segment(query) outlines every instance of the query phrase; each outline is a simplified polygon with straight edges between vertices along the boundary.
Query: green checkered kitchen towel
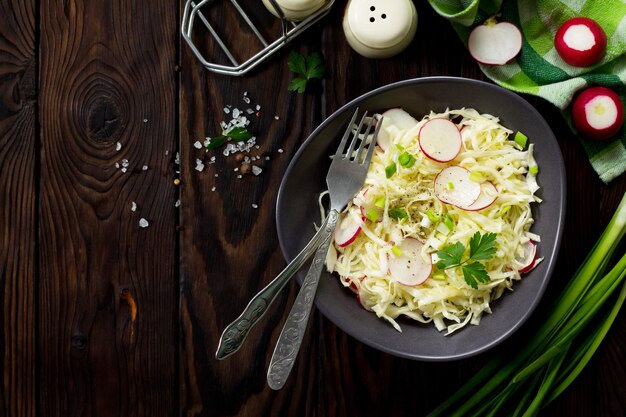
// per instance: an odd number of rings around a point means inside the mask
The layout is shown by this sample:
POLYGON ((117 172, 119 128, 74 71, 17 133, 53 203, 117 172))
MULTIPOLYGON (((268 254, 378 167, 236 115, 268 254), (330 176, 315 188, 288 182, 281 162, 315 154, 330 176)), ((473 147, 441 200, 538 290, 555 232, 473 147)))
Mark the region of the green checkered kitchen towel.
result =
MULTIPOLYGON (((571 120, 569 107, 576 93, 587 86, 600 85, 610 88, 618 93, 623 103, 626 104, 626 0, 429 0, 432 7, 441 15, 450 20, 462 40, 466 42, 472 28, 498 13, 497 20, 511 22, 520 28, 523 34, 522 50, 515 60, 501 66, 480 66, 485 75, 501 86, 516 92, 530 94, 542 97, 558 107, 575 133, 571 120), (554 35, 563 22, 577 16, 589 17, 597 21, 606 33, 608 42, 605 57, 593 67, 578 68, 568 65, 560 57, 554 47, 554 35)), ((626 171, 626 128, 622 127, 616 138, 600 142, 585 139, 578 135, 593 167, 605 184, 626 171)))

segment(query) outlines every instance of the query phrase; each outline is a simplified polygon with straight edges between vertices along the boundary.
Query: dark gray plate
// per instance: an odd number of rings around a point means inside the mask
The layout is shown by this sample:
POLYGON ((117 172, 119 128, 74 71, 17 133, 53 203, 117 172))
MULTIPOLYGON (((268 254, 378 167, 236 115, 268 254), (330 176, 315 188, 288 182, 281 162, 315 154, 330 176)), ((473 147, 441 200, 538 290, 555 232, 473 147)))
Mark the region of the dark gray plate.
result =
MULTIPOLYGON (((560 244, 565 213, 566 189, 565 171, 561 153, 555 138, 547 123, 535 109, 521 97, 498 86, 474 80, 449 77, 432 77, 403 81, 379 88, 356 99, 341 108, 327 119, 310 135, 290 163, 280 187, 276 212, 278 235, 282 251, 287 260, 293 259, 314 233, 313 222, 320 223, 317 200, 319 193, 325 189, 325 178, 329 164, 328 156, 334 153, 339 137, 356 107, 370 111, 381 111, 388 108, 401 107, 418 118, 432 110, 440 112, 448 108, 472 107, 483 113, 490 113, 500 118, 502 124, 510 129, 523 131, 535 145, 535 156, 540 168, 538 179, 541 188, 538 193, 544 202, 533 207, 536 222, 531 230, 541 235, 538 255, 546 259, 515 285, 513 292, 505 292, 502 298, 492 304, 493 314, 484 316, 479 326, 470 325, 450 336, 438 332, 432 324, 425 325, 405 319, 399 321, 404 332, 399 333, 389 324, 361 307, 352 292, 342 287, 337 277, 325 272, 321 278, 316 299, 316 307, 341 329, 367 345, 398 356, 412 359, 439 361, 464 358, 487 350, 510 336, 529 316, 541 299, 554 267, 560 244)), ((297 277, 301 284, 306 271, 302 270, 297 277)))

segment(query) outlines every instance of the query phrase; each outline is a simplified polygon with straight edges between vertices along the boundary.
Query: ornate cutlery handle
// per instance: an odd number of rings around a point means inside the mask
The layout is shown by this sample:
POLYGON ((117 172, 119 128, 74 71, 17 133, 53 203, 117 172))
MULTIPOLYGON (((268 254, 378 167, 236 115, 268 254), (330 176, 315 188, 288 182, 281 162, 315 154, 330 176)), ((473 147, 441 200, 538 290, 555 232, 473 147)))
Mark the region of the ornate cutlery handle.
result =
POLYGON ((265 313, 280 291, 294 274, 299 270, 304 262, 308 259, 327 236, 325 232, 328 223, 331 216, 329 215, 318 231, 307 245, 302 250, 287 266, 279 275, 274 278, 271 282, 252 298, 244 310, 239 317, 226 327, 221 336, 216 354, 216 358, 220 360, 224 359, 236 352, 241 347, 247 336, 250 330, 261 318, 265 313))
POLYGON ((317 250, 315 256, 281 333, 274 351, 268 370, 267 381, 270 388, 277 390, 282 388, 292 368, 304 336, 321 273, 331 240, 330 237, 336 226, 339 213, 335 210, 331 210, 325 223, 324 232, 323 243, 317 250))

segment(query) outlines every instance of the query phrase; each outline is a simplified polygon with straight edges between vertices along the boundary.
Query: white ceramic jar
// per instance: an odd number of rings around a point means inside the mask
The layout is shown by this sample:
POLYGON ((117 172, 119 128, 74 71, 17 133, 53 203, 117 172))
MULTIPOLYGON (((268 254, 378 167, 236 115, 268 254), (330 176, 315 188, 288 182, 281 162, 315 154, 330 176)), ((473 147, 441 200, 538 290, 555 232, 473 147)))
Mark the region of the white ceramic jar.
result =
MULTIPOLYGON (((302 20, 314 13, 326 4, 328 0, 274 0, 282 10, 287 19, 297 21, 302 20)), ((263 0, 265 7, 273 14, 277 17, 281 17, 273 5, 269 0, 263 0)))
POLYGON ((415 35, 417 27, 417 15, 415 7, 411 0, 350 0, 347 5, 343 20, 343 28, 347 41, 356 52, 368 58, 386 58, 397 54, 406 48, 410 43, 415 35))

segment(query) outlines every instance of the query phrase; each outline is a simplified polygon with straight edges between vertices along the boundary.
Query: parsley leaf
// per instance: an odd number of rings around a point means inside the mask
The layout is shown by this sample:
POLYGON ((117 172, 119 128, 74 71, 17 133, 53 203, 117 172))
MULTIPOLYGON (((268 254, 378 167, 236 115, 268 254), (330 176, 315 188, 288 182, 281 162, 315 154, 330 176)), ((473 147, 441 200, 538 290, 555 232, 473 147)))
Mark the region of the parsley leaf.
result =
POLYGON ((210 138, 208 142, 205 146, 209 149, 215 149, 223 145, 226 140, 226 136, 222 135, 221 135, 210 138))
POLYGON ((232 129, 225 133, 226 136, 231 138, 234 141, 241 142, 239 141, 244 141, 249 139, 253 136, 252 135, 246 128, 242 127, 236 127, 232 129))
POLYGON ((460 266, 466 283, 476 290, 478 287, 478 283, 487 283, 490 279, 484 264, 476 261, 489 260, 496 252, 496 233, 487 233, 483 235, 479 232, 476 232, 469 241, 469 256, 465 259, 463 259, 466 249, 465 245, 459 242, 450 245, 437 252, 439 260, 436 265, 440 270, 443 270, 458 267, 460 266))
POLYGON ((465 247, 461 242, 456 242, 455 244, 447 246, 442 250, 438 251, 437 254, 439 260, 436 264, 438 268, 442 270, 447 269, 454 267, 460 266, 462 263, 462 258, 465 251, 465 247))
POLYGON ((477 261, 480 260, 486 260, 491 258, 495 254, 496 250, 495 244, 496 244, 496 233, 489 233, 482 235, 477 231, 471 238, 469 243, 470 249, 470 254, 469 252, 470 259, 477 261))
POLYGON ((294 77, 288 85, 288 90, 303 93, 306 89, 307 83, 312 79, 320 79, 324 76, 325 70, 321 56, 317 53, 313 53, 305 58, 305 57, 297 52, 292 51, 289 57, 288 66, 291 71, 302 76, 303 77, 294 77))
POLYGON ((483 264, 479 262, 469 263, 461 267, 465 281, 474 289, 478 289, 478 285, 477 280, 481 283, 485 283, 489 282, 490 278, 483 264))

